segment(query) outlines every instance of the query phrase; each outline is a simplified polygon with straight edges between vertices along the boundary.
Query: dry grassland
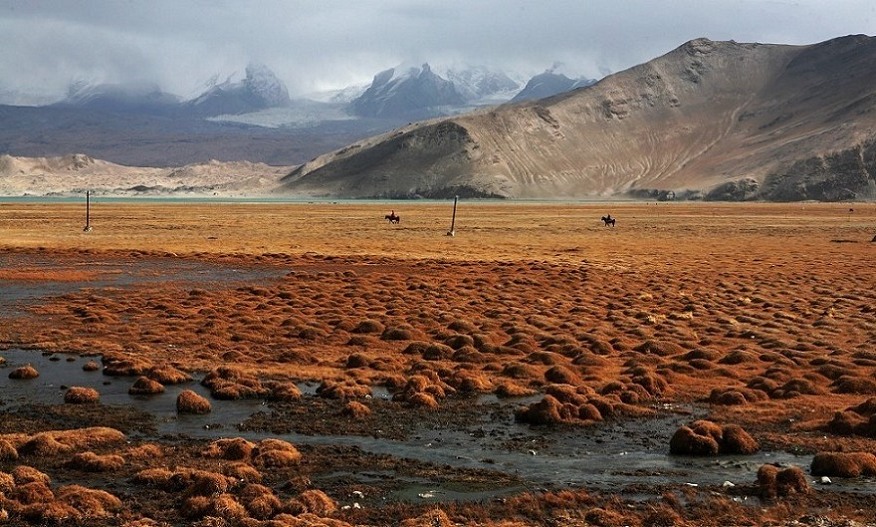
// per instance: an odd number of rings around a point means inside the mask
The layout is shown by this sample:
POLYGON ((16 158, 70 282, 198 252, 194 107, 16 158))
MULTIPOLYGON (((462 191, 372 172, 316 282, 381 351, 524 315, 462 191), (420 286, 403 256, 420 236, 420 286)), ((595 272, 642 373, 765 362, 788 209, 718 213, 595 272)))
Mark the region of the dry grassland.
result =
MULTIPOLYGON (((351 419, 368 419, 370 388, 385 386, 404 409, 441 408, 447 399, 469 393, 546 394, 543 400, 518 413, 518 419, 538 424, 591 425, 613 419, 648 416, 663 402, 705 404, 718 433, 745 428, 762 447, 811 452, 876 450, 876 243, 876 207, 872 204, 538 204, 461 202, 454 237, 449 236, 451 204, 94 203, 92 211, 93 232, 83 233, 83 207, 75 204, 0 204, 0 244, 7 255, 51 259, 52 265, 0 270, 0 281, 31 280, 60 280, 90 261, 108 261, 112 270, 146 260, 159 276, 164 263, 180 259, 277 270, 279 278, 244 284, 200 286, 167 279, 124 289, 90 289, 45 300, 0 326, 0 345, 104 354, 104 364, 116 372, 169 382, 167 372, 206 371, 214 400, 257 397, 280 401, 301 397, 292 381, 320 381, 320 396, 343 401, 351 419), (382 220, 392 207, 402 217, 399 226, 382 220), (606 212, 617 218, 617 227, 603 227, 599 219, 606 212)), ((572 492, 566 495, 518 497, 506 509, 498 525, 665 525, 721 521, 718 512, 666 501, 637 512, 572 492), (541 519, 520 513, 529 506, 544 512, 541 519)), ((282 505, 268 491, 257 517, 224 482, 218 494, 191 492, 181 511, 195 519, 226 509, 241 518, 336 517, 354 524, 355 514, 310 503, 305 495, 282 505)), ((398 516, 410 525, 484 525, 473 508, 446 506, 441 518, 398 516)), ((792 517, 794 506, 742 511, 727 500, 721 514, 754 522, 792 517)), ((833 512, 866 519, 866 514, 843 509, 840 499, 833 512)), ((288 525, 348 525, 344 523, 292 523, 288 525)), ((774 473, 769 493, 776 496, 774 473)), ((806 494, 795 482, 793 493, 806 494)))

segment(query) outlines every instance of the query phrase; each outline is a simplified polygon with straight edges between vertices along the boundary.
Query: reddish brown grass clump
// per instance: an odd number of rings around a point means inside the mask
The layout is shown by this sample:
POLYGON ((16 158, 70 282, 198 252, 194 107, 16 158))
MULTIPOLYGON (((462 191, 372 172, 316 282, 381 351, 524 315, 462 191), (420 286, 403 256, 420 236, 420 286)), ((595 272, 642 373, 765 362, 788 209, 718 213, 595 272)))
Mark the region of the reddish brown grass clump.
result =
POLYGON ((0 439, 0 461, 13 461, 18 459, 18 454, 17 450, 13 444, 9 441, 5 439, 0 439))
POLYGON ((170 482, 174 475, 174 473, 167 468, 159 467, 161 468, 155 468, 145 469, 138 472, 131 478, 134 483, 152 486, 158 488, 164 488, 168 487, 170 482))
POLYGON ((100 364, 94 360, 90 360, 85 363, 84 363, 82 367, 83 371, 89 372, 96 371, 100 370, 100 364))
POLYGON ((134 447, 127 450, 126 455, 130 460, 145 461, 158 459, 164 456, 164 452, 161 446, 155 444, 147 443, 134 447))
POLYGON ((350 401, 345 404, 343 411, 343 414, 354 419, 361 419, 370 415, 372 410, 366 405, 358 401, 350 401))
POLYGON ((75 509, 81 517, 88 518, 100 518, 107 517, 118 511, 122 508, 122 503, 120 499, 109 493, 101 490, 91 489, 77 485, 70 485, 59 488, 57 494, 57 501, 64 504, 69 505, 75 509))
POLYGON ((269 487, 254 483, 251 483, 244 486, 237 495, 239 499, 251 516, 257 519, 265 520, 270 518, 283 508, 282 502, 273 492, 269 487))
POLYGON ((195 469, 184 468, 176 472, 170 483, 177 482, 184 486, 184 494, 188 496, 209 496, 218 494, 228 492, 236 482, 231 478, 220 473, 195 469))
POLYGON ((799 467, 794 466, 783 469, 774 465, 762 465, 759 469, 757 475, 757 484, 760 490, 761 495, 766 498, 783 497, 795 494, 804 494, 810 492, 810 487, 805 474, 799 467))
POLYGON ((757 441, 738 425, 729 425, 721 426, 710 421, 698 420, 689 426, 683 426, 679 428, 670 440, 670 453, 676 455, 703 456, 712 456, 722 454, 739 454, 748 455, 756 452, 760 449, 757 441))
POLYGON ((60 442, 52 432, 45 432, 36 434, 19 447, 18 452, 19 456, 51 456, 69 452, 73 450, 71 446, 60 442))
POLYGON ((247 483, 258 483, 262 481, 262 474, 255 468, 245 462, 231 462, 233 463, 224 464, 222 468, 222 473, 227 476, 232 477, 239 481, 247 483))
POLYGON ((22 380, 26 380, 33 379, 39 377, 39 373, 33 366, 28 364, 28 365, 19 367, 15 369, 10 372, 8 377, 11 379, 22 380))
POLYGON ((162 393, 165 391, 165 387, 161 383, 146 376, 139 376, 137 379, 129 389, 128 392, 131 395, 154 395, 162 393))
POLYGON ((164 385, 168 385, 181 384, 192 380, 190 375, 169 364, 158 366, 154 366, 146 372, 146 376, 164 385))
POLYGON ((11 474, 16 484, 21 485, 32 482, 40 482, 48 485, 51 481, 51 477, 35 468, 25 465, 19 465, 14 468, 11 474))
POLYGON ((284 467, 298 464, 301 460, 302 456, 295 446, 285 441, 279 439, 269 438, 259 442, 252 454, 253 463, 258 466, 267 467, 284 467))
POLYGON ((336 399, 345 400, 363 398, 371 394, 371 387, 364 384, 361 384, 351 380, 340 381, 324 380, 317 389, 317 394, 321 397, 329 399, 336 399))
POLYGON ((31 481, 24 483, 20 483, 7 493, 7 498, 17 502, 21 505, 28 505, 38 503, 45 503, 53 501, 55 496, 48 484, 42 481, 31 481))
POLYGON ((759 445, 757 441, 740 426, 731 424, 723 426, 723 438, 719 450, 721 454, 731 454, 750 455, 756 453, 759 449, 759 445))
POLYGON ((10 474, 5 472, 0 471, 0 493, 4 493, 10 491, 15 485, 15 481, 14 477, 10 474))
POLYGON ((201 382, 202 385, 209 388, 213 397, 224 400, 231 400, 262 397, 267 396, 269 391, 256 377, 236 368, 225 366, 221 366, 208 373, 201 382))
POLYGON ((292 382, 274 382, 269 385, 270 394, 268 394, 268 398, 273 401, 292 401, 300 399, 302 394, 300 390, 296 384, 292 382))
POLYGON ((444 511, 440 509, 435 509, 426 512, 417 517, 407 519, 401 522, 400 527, 452 527, 455 525, 444 511))
POLYGON ((176 404, 178 413, 187 414, 203 414, 210 413, 212 409, 210 402, 202 396, 191 390, 184 390, 178 395, 176 404))
POLYGON ((252 454, 256 445, 248 440, 241 438, 223 438, 212 442, 201 453, 202 457, 215 458, 233 461, 239 461, 248 460, 252 454))
POLYGON ((93 452, 87 451, 75 455, 66 465, 72 468, 89 472, 104 472, 118 470, 124 465, 125 461, 123 457, 119 455, 99 455, 93 452))
POLYGON ((151 364, 141 359, 132 357, 109 355, 102 356, 103 368, 103 374, 111 376, 137 376, 144 375, 150 368, 151 364))
POLYGON ((856 477, 863 476, 876 476, 876 455, 868 452, 820 452, 814 456, 810 469, 813 476, 856 477))
POLYGON ((844 411, 839 411, 835 413, 833 419, 824 426, 824 429, 833 434, 846 436, 857 435, 871 438, 876 437, 876 398, 869 398, 858 405, 849 408, 844 411))
POLYGON ((209 523, 199 523, 196 525, 227 525, 227 522, 220 523, 216 523, 215 520, 222 519, 226 519, 236 524, 241 519, 246 517, 246 511, 242 504, 237 501, 233 495, 226 493, 218 493, 211 496, 194 496, 190 497, 184 501, 180 511, 184 516, 190 519, 195 519, 206 517, 205 522, 213 518, 214 521, 209 523))
POLYGON ((315 514, 319 516, 326 516, 333 513, 337 510, 337 503, 321 490, 313 489, 304 491, 298 496, 289 501, 286 506, 288 511, 294 514, 309 513, 315 514))
POLYGON ((65 393, 64 398, 64 402, 68 404, 97 404, 100 398, 100 394, 96 389, 88 387, 81 387, 75 386, 68 389, 65 393))
POLYGON ((106 427, 87 428, 59 431, 52 431, 42 432, 23 440, 18 448, 18 455, 36 455, 49 456, 87 448, 94 448, 121 442, 125 440, 125 435, 120 431, 106 427))
POLYGON ((573 414, 572 409, 562 403, 556 398, 551 395, 545 395, 539 402, 518 410, 514 415, 517 421, 538 425, 545 424, 556 424, 571 421, 573 414))

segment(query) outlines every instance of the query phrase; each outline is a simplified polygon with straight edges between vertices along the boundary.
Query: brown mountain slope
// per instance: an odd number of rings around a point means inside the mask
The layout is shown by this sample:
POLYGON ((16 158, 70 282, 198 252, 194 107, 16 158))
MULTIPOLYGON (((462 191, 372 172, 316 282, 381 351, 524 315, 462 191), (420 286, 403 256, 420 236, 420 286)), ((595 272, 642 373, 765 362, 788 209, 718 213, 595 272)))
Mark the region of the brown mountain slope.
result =
MULTIPOLYGON (((342 197, 444 196, 453 194, 490 195, 519 198, 579 198, 605 196, 651 189, 708 191, 729 182, 750 178, 760 190, 746 195, 774 199, 808 199, 815 188, 825 195, 814 199, 831 199, 845 190, 857 197, 876 197, 874 141, 876 126, 876 37, 850 36, 808 46, 762 45, 696 39, 659 58, 608 77, 592 86, 538 102, 512 105, 443 120, 415 124, 313 159, 284 178, 283 192, 342 197)), ((714 195, 734 198, 726 185, 714 195)))

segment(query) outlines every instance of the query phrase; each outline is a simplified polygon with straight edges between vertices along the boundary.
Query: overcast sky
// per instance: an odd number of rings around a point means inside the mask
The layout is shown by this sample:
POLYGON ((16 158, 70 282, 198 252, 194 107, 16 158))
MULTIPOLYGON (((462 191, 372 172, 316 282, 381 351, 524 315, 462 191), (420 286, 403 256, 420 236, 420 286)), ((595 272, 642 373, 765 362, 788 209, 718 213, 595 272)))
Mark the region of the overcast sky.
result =
POLYGON ((487 65, 530 76, 562 62, 561 71, 571 76, 600 77, 652 59, 693 38, 788 44, 808 44, 850 34, 876 34, 876 0, 297 0, 0 0, 0 104, 20 94, 61 97, 71 82, 151 82, 172 93, 192 97, 211 76, 242 72, 249 61, 264 63, 286 83, 292 95, 370 82, 375 73, 402 63, 463 63, 487 65))

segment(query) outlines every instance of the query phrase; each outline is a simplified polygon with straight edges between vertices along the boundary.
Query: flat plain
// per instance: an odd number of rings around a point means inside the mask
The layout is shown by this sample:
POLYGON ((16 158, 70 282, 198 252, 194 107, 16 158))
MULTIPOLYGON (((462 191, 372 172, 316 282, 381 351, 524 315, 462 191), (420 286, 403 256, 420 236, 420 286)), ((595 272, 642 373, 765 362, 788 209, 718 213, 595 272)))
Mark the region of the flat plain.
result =
MULTIPOLYGON (((102 402, 88 391, 34 384, 34 390, 55 390, 57 400, 22 404, 4 401, 0 440, 0 504, 12 524, 80 522, 120 525, 226 524, 235 525, 492 525, 497 526, 600 525, 842 525, 876 521, 872 479, 876 474, 876 242, 876 204, 815 204, 460 202, 453 236, 449 236, 452 202, 100 202, 93 203, 86 233, 84 203, 0 203, 0 288, 4 293, 0 348, 97 364, 99 377, 156 391, 176 385, 204 393, 204 402, 180 396, 177 420, 204 403, 218 416, 223 405, 262 400, 263 408, 237 423, 204 421, 209 434, 162 433, 162 419, 125 405, 102 402), (559 445, 606 445, 663 453, 715 460, 680 474, 658 468, 631 471, 629 485, 549 482, 501 460, 507 452, 561 458, 559 445), (462 434, 476 463, 402 453, 402 445, 433 443, 442 435, 462 434), (738 463, 753 451, 799 456, 773 470, 759 465, 740 469, 732 486, 705 476, 723 463, 738 463), (836 488, 820 483, 823 475, 845 483, 836 488), (371 438, 357 447, 335 438, 371 438), (398 225, 383 219, 392 209, 402 217, 398 225), (605 213, 617 218, 613 228, 599 221, 605 213), (625 429, 623 440, 606 431, 625 429)), ((588 448, 571 453, 587 466, 588 448)))

